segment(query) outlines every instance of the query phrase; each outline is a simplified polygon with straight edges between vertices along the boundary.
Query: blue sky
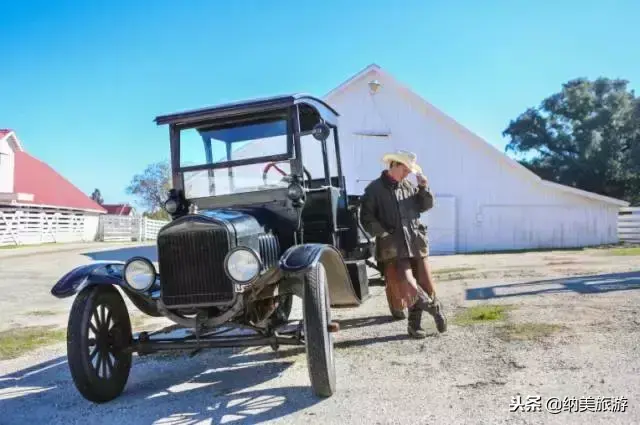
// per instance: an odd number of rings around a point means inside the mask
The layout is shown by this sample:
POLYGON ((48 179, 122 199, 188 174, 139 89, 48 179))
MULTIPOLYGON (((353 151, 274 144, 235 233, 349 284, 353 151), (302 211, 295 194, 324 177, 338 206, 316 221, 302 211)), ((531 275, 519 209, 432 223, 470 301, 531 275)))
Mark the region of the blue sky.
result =
POLYGON ((87 193, 100 187, 106 202, 132 201, 123 191, 132 177, 149 163, 169 157, 167 130, 151 122, 156 115, 245 98, 299 91, 322 95, 371 62, 378 63, 425 98, 503 151, 505 142, 500 134, 512 118, 560 88, 570 78, 603 76, 627 78, 635 90, 640 79, 640 34, 637 30, 640 3, 636 0, 583 1, 572 0, 531 2, 507 0, 467 1, 421 1, 335 0, 311 3, 278 0, 102 1, 4 1, 0 2, 0 53, 0 128, 14 128, 30 153, 49 164, 87 193))

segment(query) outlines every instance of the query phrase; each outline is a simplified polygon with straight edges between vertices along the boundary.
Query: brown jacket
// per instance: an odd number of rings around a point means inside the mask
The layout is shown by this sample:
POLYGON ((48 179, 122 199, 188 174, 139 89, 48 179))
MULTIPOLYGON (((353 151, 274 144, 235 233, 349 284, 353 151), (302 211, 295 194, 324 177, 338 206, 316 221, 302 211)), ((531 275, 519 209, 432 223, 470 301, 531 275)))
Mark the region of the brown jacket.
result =
POLYGON ((370 235, 376 237, 376 260, 382 262, 397 258, 404 258, 422 256, 427 256, 429 252, 427 231, 426 227, 420 220, 420 215, 433 207, 434 198, 429 189, 416 186, 406 179, 401 182, 394 181, 385 169, 380 177, 369 184, 365 189, 361 204, 361 221, 364 228, 370 235))

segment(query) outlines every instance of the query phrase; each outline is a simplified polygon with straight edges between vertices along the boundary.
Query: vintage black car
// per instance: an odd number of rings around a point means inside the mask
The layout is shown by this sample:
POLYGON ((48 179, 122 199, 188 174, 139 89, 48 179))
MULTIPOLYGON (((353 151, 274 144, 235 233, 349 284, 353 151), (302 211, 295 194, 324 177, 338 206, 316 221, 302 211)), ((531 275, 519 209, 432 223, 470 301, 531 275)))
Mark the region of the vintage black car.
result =
POLYGON ((366 261, 374 255, 374 243, 359 222, 358 197, 347 194, 341 163, 337 123, 338 113, 321 100, 307 95, 290 95, 230 104, 157 117, 157 125, 168 125, 171 152, 172 186, 164 207, 173 219, 157 233, 158 271, 150 258, 136 257, 124 262, 99 262, 74 268, 57 282, 51 292, 58 299, 76 295, 69 315, 67 340, 68 362, 76 388, 87 400, 104 403, 120 395, 129 377, 133 352, 141 355, 171 349, 198 351, 203 348, 255 346, 305 345, 311 386, 317 396, 331 396, 336 388, 332 333, 340 328, 331 318, 331 308, 360 306, 369 296, 366 261), (165 330, 133 335, 123 292, 142 313, 157 317, 163 316, 176 323, 169 328, 187 328, 187 336, 168 338, 165 330), (302 299, 303 321, 289 320, 294 295, 302 299))

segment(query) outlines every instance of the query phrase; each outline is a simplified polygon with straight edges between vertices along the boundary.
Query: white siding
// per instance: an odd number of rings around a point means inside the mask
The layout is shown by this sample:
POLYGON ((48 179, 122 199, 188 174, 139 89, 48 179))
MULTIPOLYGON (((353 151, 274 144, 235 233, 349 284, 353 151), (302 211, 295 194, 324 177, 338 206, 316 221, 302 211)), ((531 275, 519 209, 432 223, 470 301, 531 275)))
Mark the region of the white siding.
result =
POLYGON ((570 193, 544 185, 531 173, 502 159, 499 151, 430 110, 422 101, 400 89, 382 75, 364 78, 327 100, 340 114, 340 137, 344 168, 349 192, 360 194, 369 181, 377 177, 383 168, 381 157, 383 153, 399 149, 415 151, 436 196, 436 206, 430 214, 429 227, 434 252, 447 252, 452 239, 446 234, 455 229, 455 248, 457 252, 531 248, 583 246, 617 242, 617 206, 570 193), (390 137, 371 137, 352 134, 353 132, 390 129, 390 137), (367 83, 372 77, 382 82, 382 89, 372 97, 369 93, 367 83))
POLYGON ((631 243, 640 243, 640 207, 628 207, 621 209, 618 221, 618 234, 621 241, 631 243))
POLYGON ((83 241, 94 241, 98 233, 100 221, 100 215, 96 214, 91 214, 87 213, 84 217, 84 230, 83 241))
POLYGON ((8 138, 0 140, 0 193, 12 193, 14 188, 13 175, 14 177, 14 154, 8 142, 8 138))

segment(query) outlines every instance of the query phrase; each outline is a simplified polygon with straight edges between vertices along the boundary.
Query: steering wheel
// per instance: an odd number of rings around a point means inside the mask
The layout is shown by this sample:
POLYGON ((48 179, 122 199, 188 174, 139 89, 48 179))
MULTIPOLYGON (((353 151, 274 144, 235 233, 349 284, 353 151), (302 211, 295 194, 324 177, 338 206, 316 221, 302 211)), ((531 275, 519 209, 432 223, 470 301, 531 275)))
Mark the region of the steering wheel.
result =
MULTIPOLYGON (((267 184, 267 174, 271 168, 275 168, 282 176, 286 178, 289 175, 282 170, 282 169, 277 166, 277 162, 270 162, 264 167, 263 172, 263 182, 266 186, 267 184)), ((312 177, 309 171, 303 166, 303 170, 306 176, 308 181, 312 181, 312 177)))

